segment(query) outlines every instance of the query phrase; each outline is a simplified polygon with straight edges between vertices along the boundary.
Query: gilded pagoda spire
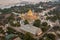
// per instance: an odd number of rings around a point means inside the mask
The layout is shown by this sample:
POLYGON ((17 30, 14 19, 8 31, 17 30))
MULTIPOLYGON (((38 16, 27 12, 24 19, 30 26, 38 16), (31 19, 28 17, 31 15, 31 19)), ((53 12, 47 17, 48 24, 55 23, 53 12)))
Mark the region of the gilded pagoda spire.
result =
POLYGON ((33 14, 32 10, 29 10, 27 14, 27 15, 32 16, 33 16, 33 14))

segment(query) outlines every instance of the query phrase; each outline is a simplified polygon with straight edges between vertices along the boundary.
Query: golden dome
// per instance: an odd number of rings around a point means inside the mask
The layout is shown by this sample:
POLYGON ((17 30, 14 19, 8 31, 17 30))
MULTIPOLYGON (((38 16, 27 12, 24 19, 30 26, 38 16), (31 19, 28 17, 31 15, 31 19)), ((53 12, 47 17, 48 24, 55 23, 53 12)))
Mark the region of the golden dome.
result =
POLYGON ((33 16, 33 14, 32 10, 29 10, 27 14, 27 15, 32 16, 33 16))

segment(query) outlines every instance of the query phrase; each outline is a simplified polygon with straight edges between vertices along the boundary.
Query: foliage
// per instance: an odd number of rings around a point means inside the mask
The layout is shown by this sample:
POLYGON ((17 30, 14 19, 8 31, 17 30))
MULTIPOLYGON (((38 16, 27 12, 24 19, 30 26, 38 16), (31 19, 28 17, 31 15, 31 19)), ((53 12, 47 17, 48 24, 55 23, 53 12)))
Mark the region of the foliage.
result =
POLYGON ((7 27, 7 31, 8 29, 7 33, 10 34, 16 32, 15 30, 9 27, 7 27))
POLYGON ((59 7, 55 9, 54 10, 49 12, 48 15, 54 15, 50 17, 49 16, 45 19, 50 20, 53 22, 57 21, 55 20, 60 20, 60 10, 59 9, 60 7, 59 7))
POLYGON ((42 25, 43 26, 47 26, 48 25, 47 22, 43 22, 42 25))
POLYGON ((7 13, 11 13, 12 12, 11 9, 8 8, 7 10, 7 8, 0 11, 4 14, 7 13))
POLYGON ((56 16, 51 17, 53 16, 49 17, 46 18, 46 19, 51 21, 54 22, 58 19, 56 16))
POLYGON ((25 25, 30 23, 26 20, 24 22, 25 25))
POLYGON ((5 37, 0 37, 0 40, 5 40, 5 37))
POLYGON ((14 15, 12 13, 7 19, 9 22, 15 20, 14 15))
POLYGON ((43 32, 45 32, 51 27, 49 26, 42 26, 41 28, 43 32))
POLYGON ((31 33, 26 33, 23 40, 36 40, 29 34, 31 33))
POLYGON ((39 27, 41 28, 43 32, 46 32, 50 27, 51 26, 46 23, 43 23, 42 26, 39 27))
POLYGON ((40 27, 41 21, 38 19, 34 21, 33 26, 40 27))
POLYGON ((46 34, 39 40, 55 40, 55 35, 51 34, 46 34))
POLYGON ((0 33, 4 33, 4 29, 3 31, 2 27, 0 27, 0 33))
POLYGON ((20 27, 20 23, 19 22, 13 23, 15 21, 11 21, 10 24, 11 26, 16 27, 20 27))

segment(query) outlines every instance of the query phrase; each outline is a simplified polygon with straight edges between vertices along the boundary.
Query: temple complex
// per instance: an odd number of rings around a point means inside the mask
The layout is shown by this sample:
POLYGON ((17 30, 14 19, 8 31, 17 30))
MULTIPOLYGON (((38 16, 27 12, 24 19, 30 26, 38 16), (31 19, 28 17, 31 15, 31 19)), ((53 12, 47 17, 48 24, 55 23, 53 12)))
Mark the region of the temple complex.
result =
POLYGON ((20 17, 24 20, 33 21, 37 19, 38 19, 38 17, 36 13, 32 12, 32 10, 30 10, 25 14, 21 14, 20 17))

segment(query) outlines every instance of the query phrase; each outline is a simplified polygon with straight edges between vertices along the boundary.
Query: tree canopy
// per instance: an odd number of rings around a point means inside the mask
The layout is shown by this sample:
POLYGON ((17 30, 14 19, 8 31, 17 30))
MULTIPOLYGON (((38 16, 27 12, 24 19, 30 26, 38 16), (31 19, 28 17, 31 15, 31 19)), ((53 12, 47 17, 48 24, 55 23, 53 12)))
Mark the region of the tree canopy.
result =
POLYGON ((35 40, 31 34, 30 33, 26 33, 23 40, 35 40))
POLYGON ((40 27, 41 21, 38 19, 34 21, 33 26, 40 27))

